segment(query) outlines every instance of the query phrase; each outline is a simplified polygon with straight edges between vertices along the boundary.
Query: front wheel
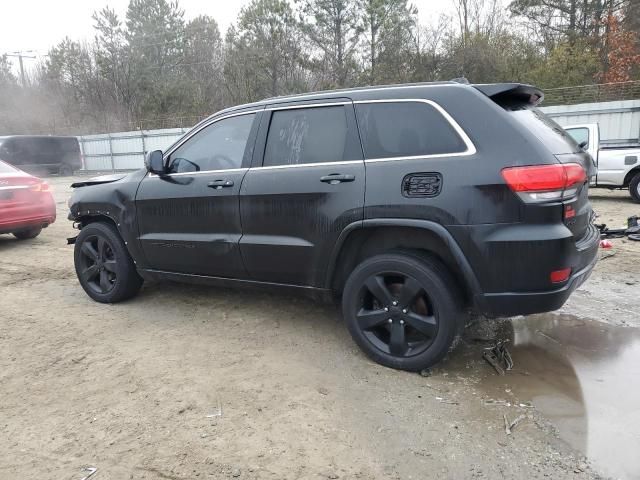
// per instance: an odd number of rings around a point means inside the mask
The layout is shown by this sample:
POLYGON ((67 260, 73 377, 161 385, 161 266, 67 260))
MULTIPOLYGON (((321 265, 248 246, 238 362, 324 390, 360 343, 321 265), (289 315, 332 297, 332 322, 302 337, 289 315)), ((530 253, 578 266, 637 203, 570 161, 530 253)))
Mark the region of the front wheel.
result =
POLYGON ((640 203, 640 171, 632 178, 629 184, 629 191, 632 198, 636 203, 640 203))
POLYGON ((136 296, 142 284, 142 280, 138 274, 134 264, 116 228, 110 224, 98 222, 89 224, 82 229, 76 240, 74 252, 75 269, 80 283, 85 292, 94 300, 103 303, 115 303, 136 296))
POLYGON ((461 334, 465 324, 463 304, 456 284, 449 272, 439 261, 429 256, 391 253, 376 256, 366 260, 356 267, 347 280, 343 293, 342 305, 344 317, 353 339, 367 355, 380 364, 397 369, 416 371, 432 366, 444 358, 461 334))

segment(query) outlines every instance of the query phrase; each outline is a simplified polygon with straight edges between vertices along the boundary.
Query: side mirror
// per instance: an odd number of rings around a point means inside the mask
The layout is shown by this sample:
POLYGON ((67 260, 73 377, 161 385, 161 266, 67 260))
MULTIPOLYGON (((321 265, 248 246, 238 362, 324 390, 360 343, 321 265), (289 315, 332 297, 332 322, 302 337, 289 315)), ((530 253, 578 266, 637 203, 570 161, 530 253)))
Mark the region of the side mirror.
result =
POLYGON ((160 150, 156 150, 149 152, 145 158, 145 166, 148 171, 153 174, 162 175, 166 173, 165 165, 164 163, 163 152, 160 150))
POLYGON ((580 141, 579 146, 582 150, 583 149, 588 146, 588 142, 589 141, 585 140, 581 142, 580 141))

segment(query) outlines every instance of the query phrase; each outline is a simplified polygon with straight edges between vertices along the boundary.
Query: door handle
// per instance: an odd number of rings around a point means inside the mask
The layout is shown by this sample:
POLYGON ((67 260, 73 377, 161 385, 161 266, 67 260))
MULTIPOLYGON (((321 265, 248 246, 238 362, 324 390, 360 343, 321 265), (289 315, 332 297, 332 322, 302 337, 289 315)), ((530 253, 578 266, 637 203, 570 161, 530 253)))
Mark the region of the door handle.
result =
POLYGON ((235 183, 231 180, 220 179, 209 182, 207 186, 210 188, 217 189, 232 187, 235 183))
POLYGON ((336 184, 344 182, 352 182, 355 180, 355 176, 350 174, 330 174, 332 175, 322 176, 320 179, 321 182, 332 184, 336 184))

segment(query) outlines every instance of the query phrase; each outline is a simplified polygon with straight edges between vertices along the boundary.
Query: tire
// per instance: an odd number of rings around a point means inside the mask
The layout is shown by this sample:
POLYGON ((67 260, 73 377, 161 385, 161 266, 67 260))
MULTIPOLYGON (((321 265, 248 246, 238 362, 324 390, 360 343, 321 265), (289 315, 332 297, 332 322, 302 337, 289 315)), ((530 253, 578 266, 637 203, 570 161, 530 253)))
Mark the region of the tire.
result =
POLYGON ((76 272, 80 283, 85 292, 94 300, 101 303, 116 303, 130 298, 136 295, 142 286, 143 281, 137 272, 134 262, 129 254, 119 233, 113 225, 101 222, 89 224, 82 229, 76 240, 74 252, 74 260, 76 272))
POLYGON ((36 238, 42 231, 42 227, 34 227, 14 232, 13 231, 13 235, 19 240, 24 240, 36 238))
POLYGON ((426 255, 403 252, 384 254, 369 258, 356 267, 347 280, 343 292, 342 303, 343 315, 353 339, 370 358, 385 366, 401 370, 418 371, 432 366, 441 361, 458 341, 464 329, 466 315, 463 301, 455 281, 449 271, 436 259, 426 255))
POLYGON ((59 169, 59 173, 58 171, 59 176, 72 176, 74 172, 73 168, 70 165, 66 164, 62 164, 59 169))
POLYGON ((629 191, 632 198, 635 203, 640 203, 640 171, 632 178, 629 184, 629 191))

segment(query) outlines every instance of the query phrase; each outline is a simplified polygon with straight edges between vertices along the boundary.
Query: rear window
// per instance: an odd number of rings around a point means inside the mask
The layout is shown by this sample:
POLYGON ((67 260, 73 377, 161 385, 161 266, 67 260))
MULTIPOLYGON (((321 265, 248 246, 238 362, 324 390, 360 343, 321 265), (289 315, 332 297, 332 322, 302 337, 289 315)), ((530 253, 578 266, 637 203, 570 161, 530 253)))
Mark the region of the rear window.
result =
POLYGON ((436 108, 429 104, 421 102, 383 102, 379 103, 366 103, 356 105, 357 117, 366 158, 370 159, 435 155, 458 153, 466 151, 466 145, 451 125, 436 108))
POLYGON ((344 106, 301 108, 273 112, 267 140, 263 166, 293 165, 342 161, 345 160, 345 152, 347 144, 347 120, 344 106))
POLYGON ((13 173, 18 172, 18 170, 11 166, 1 161, 0 162, 0 174, 9 173, 13 173))
POLYGON ((560 154, 581 152, 580 148, 576 142, 563 128, 537 108, 524 106, 507 109, 511 116, 544 144, 553 154, 560 154))

